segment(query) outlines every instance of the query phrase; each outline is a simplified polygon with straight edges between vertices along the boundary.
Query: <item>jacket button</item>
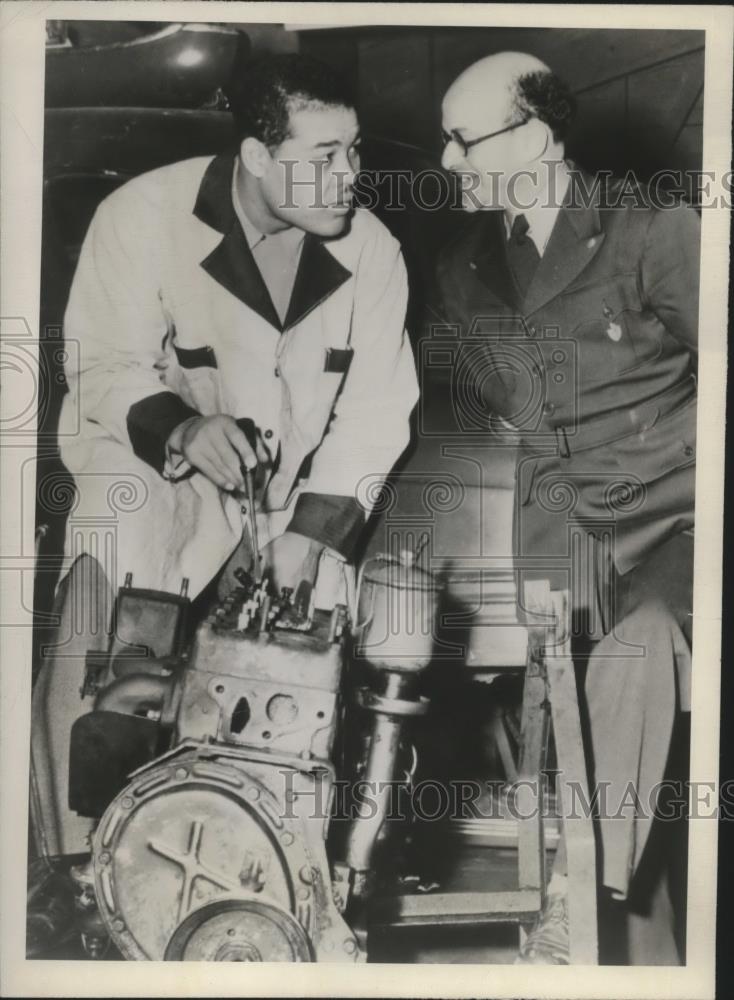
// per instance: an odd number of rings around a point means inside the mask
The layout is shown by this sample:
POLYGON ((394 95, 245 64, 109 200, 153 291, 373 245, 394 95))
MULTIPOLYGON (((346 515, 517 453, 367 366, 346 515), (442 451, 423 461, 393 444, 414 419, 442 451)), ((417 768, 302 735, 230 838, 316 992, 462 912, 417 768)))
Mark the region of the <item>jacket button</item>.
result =
POLYGON ((274 376, 277 378, 281 377, 280 376, 280 370, 278 366, 277 365, 274 369, 274 376))
POLYGON ((266 431, 265 429, 264 435, 263 435, 266 440, 270 440, 273 436, 273 432, 271 429, 267 429, 266 431))
POLYGON ((551 402, 546 402, 543 407, 543 412, 551 416, 555 411, 555 405, 551 402))
POLYGON ((688 457, 692 456, 694 454, 694 450, 692 446, 688 445, 684 447, 684 454, 688 457))

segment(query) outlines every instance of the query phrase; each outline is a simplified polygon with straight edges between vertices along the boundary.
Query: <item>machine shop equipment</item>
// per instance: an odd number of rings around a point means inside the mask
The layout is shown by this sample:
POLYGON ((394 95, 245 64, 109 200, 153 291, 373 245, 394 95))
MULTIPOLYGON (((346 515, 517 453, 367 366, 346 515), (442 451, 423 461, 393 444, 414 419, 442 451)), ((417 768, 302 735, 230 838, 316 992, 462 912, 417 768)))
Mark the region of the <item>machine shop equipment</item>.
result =
POLYGON ((379 557, 363 567, 354 623, 342 604, 330 611, 314 610, 305 595, 274 594, 267 581, 238 569, 238 587, 192 631, 186 580, 179 595, 136 589, 128 576, 117 597, 108 649, 88 652, 82 696, 94 696, 94 709, 78 718, 71 730, 69 806, 95 821, 90 857, 71 868, 83 945, 89 958, 103 958, 111 941, 122 956, 132 960, 356 962, 367 959, 366 909, 373 886, 373 864, 387 809, 379 788, 402 774, 406 722, 427 709, 416 680, 430 660, 437 586, 432 577, 417 568, 409 554, 397 559, 379 557), (375 785, 374 807, 333 827, 334 786, 357 778, 375 785))

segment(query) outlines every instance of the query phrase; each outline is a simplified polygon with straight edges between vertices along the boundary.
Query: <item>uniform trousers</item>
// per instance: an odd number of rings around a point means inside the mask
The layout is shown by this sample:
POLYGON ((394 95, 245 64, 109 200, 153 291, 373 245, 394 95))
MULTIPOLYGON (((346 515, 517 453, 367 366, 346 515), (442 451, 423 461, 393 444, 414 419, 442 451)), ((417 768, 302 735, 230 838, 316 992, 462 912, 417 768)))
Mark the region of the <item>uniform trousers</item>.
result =
MULTIPOLYGON (((600 882, 608 899, 621 901, 610 909, 628 940, 628 960, 633 964, 678 964, 680 959, 669 887, 672 879, 685 877, 686 851, 681 848, 679 833, 683 820, 669 802, 663 809, 664 796, 673 790, 671 764, 673 756, 687 768, 688 747, 674 746, 674 737, 685 731, 680 714, 690 711, 692 620, 693 533, 681 532, 656 548, 644 562, 614 581, 615 607, 613 628, 589 648, 581 699, 591 789, 596 791, 600 882)), ((565 850, 560 850, 553 871, 565 872, 565 850)))

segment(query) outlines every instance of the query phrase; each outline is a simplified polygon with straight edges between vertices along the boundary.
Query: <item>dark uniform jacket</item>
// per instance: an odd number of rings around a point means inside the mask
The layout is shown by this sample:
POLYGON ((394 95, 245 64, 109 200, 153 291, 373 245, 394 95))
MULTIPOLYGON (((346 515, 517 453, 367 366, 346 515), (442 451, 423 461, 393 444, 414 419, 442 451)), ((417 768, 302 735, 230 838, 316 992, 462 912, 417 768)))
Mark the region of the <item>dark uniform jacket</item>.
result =
POLYGON ((575 604, 608 600, 596 592, 614 567, 619 575, 629 572, 670 536, 693 527, 694 512, 699 241, 699 216, 689 207, 655 208, 642 190, 633 199, 619 181, 595 186, 592 177, 574 169, 566 198, 525 298, 520 301, 507 262, 503 220, 500 212, 479 212, 440 257, 438 275, 443 314, 462 341, 482 346, 482 361, 472 375, 488 412, 503 418, 519 431, 515 489, 514 550, 517 568, 532 576, 549 578, 553 586, 572 586, 575 604), (596 568, 580 557, 584 549, 596 559, 596 568))

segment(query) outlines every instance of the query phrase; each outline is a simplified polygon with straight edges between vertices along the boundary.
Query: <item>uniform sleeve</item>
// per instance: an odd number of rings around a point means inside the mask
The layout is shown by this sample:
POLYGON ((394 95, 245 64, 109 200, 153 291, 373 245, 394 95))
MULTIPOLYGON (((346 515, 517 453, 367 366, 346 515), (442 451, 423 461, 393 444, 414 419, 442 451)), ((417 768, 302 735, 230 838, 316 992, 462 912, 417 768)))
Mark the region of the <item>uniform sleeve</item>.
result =
POLYGON ((412 351, 405 327, 408 293, 406 270, 399 244, 382 228, 367 242, 357 267, 350 347, 354 353, 326 435, 314 455, 304 495, 299 497, 290 529, 315 538, 347 556, 389 472, 410 441, 409 419, 418 397, 418 385, 412 351))
POLYGON ((85 418, 100 425, 114 440, 130 445, 137 455, 162 472, 166 461, 165 442, 175 426, 198 413, 162 385, 155 365, 163 358, 163 342, 167 332, 167 322, 160 298, 161 255, 158 212, 141 194, 122 188, 99 205, 84 241, 64 321, 65 337, 78 343, 78 354, 69 351, 70 358, 78 357, 78 366, 66 368, 70 392, 77 396, 78 409, 85 418))
POLYGON ((680 205, 674 208, 662 209, 655 212, 647 234, 641 262, 641 279, 643 295, 647 306, 655 313, 670 333, 694 353, 698 351, 698 328, 700 249, 700 220, 695 211, 687 206, 680 205))
POLYGON ((334 551, 349 560, 355 547, 364 524, 364 516, 363 509, 353 497, 306 492, 299 495, 288 530, 305 536, 334 551))

